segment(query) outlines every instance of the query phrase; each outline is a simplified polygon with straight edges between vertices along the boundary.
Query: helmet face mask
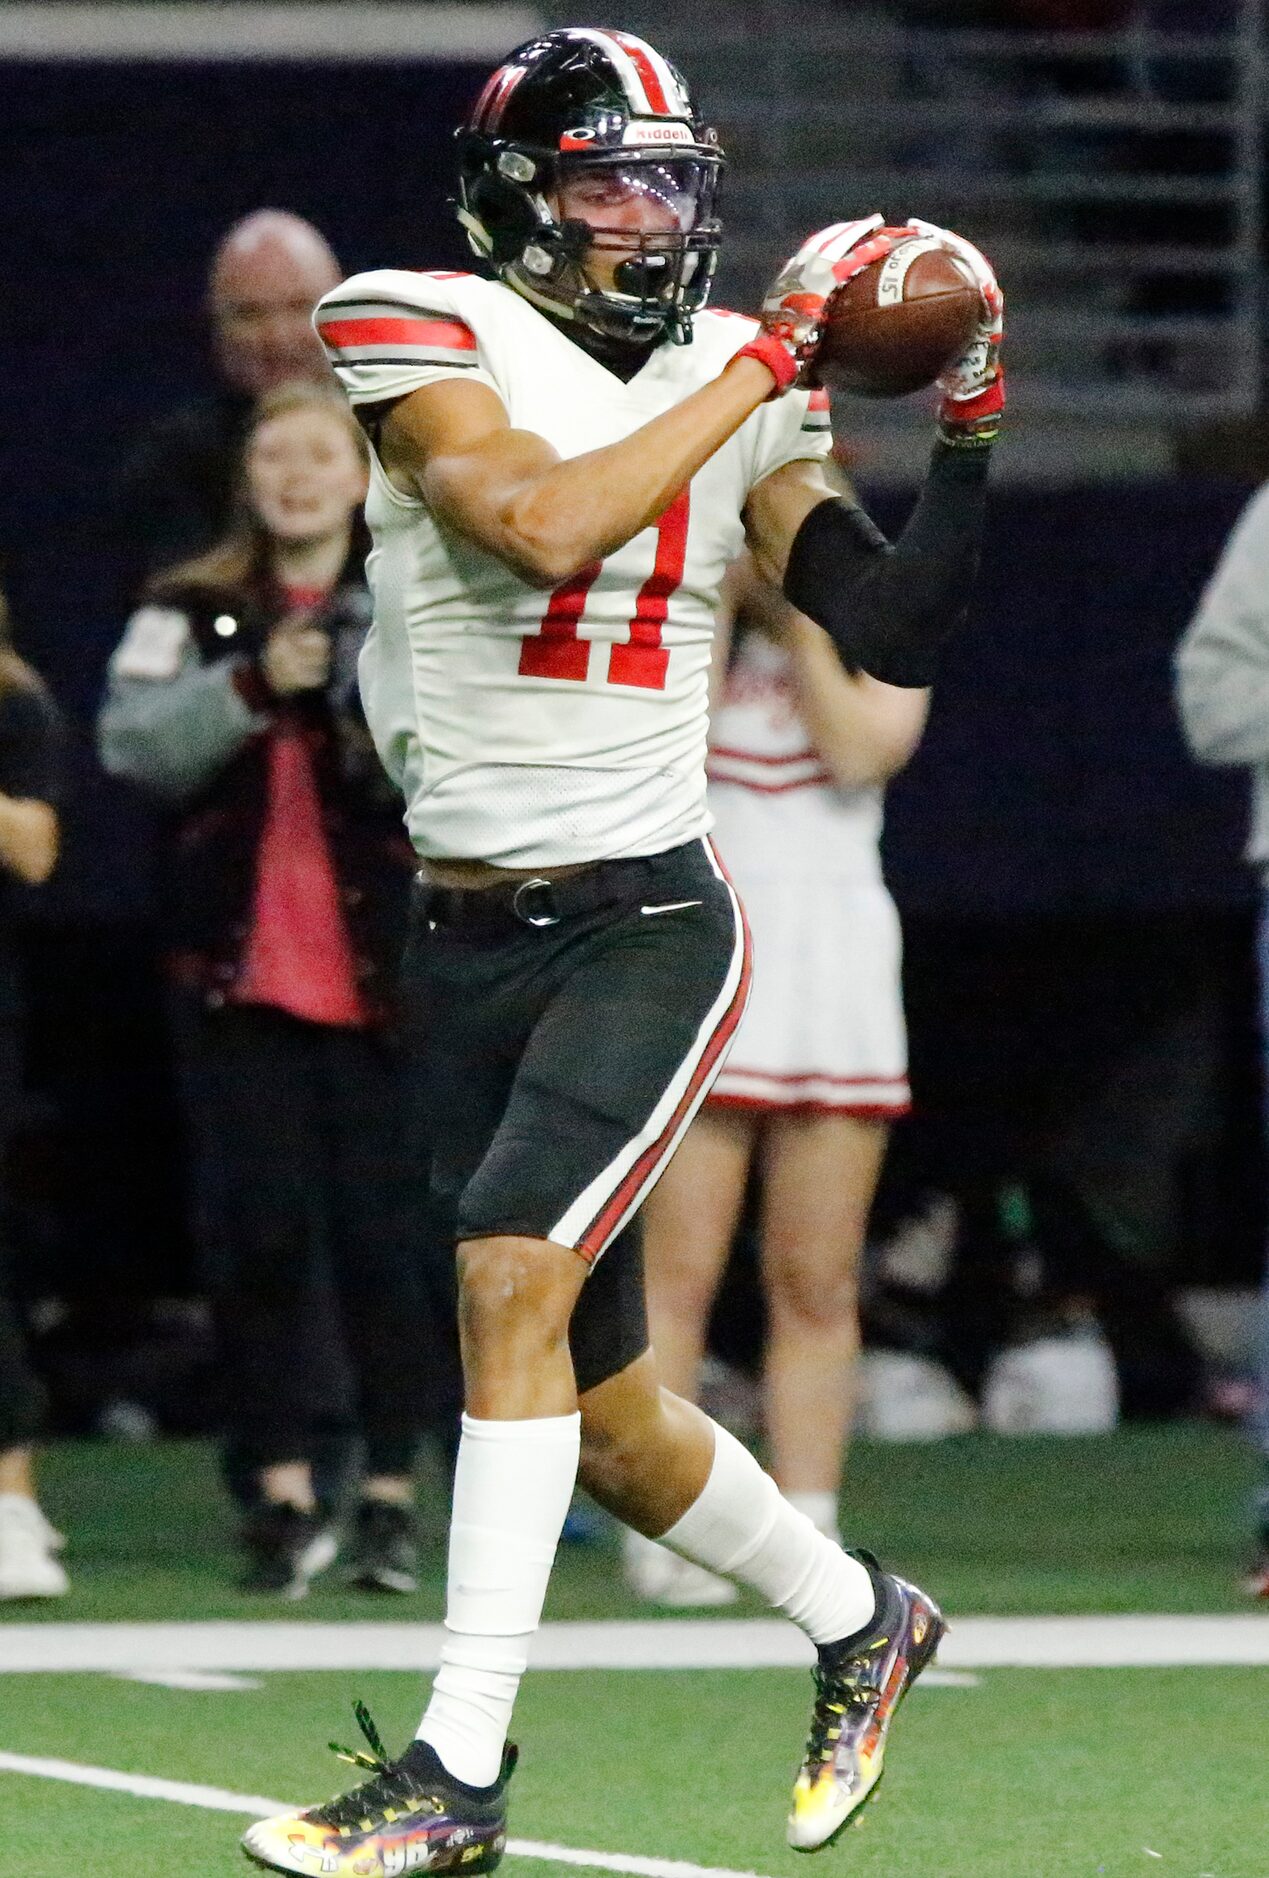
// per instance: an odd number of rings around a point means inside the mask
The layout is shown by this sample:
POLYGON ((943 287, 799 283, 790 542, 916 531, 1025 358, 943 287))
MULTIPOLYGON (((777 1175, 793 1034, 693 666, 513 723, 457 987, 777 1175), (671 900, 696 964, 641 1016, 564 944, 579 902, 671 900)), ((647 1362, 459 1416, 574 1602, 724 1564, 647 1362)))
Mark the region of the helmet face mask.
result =
POLYGON ((459 136, 461 174, 457 212, 473 249, 512 287, 548 314, 612 340, 646 344, 663 336, 688 342, 694 313, 705 304, 717 263, 721 233, 716 208, 723 156, 715 135, 695 118, 682 80, 650 47, 626 34, 571 28, 528 43, 492 75, 459 136))
POLYGON ((516 283, 533 297, 542 292, 568 316, 608 338, 642 340, 690 328, 691 317, 705 302, 716 265, 720 227, 714 214, 718 161, 696 157, 634 156, 625 151, 611 157, 583 158, 557 166, 558 181, 546 198, 558 232, 531 240, 519 260, 516 283))

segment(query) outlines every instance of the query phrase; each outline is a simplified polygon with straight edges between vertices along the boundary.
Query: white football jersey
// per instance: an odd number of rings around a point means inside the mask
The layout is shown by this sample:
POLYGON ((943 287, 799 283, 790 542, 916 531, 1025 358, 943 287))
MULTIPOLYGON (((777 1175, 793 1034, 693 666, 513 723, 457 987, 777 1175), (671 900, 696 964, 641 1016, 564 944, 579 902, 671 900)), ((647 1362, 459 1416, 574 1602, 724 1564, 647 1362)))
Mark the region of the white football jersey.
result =
MULTIPOLYGON (((743 546, 742 510, 754 486, 788 461, 826 456, 831 444, 826 396, 795 392, 761 407, 714 455, 657 522, 605 560, 547 594, 524 583, 499 560, 434 518, 420 499, 400 493, 374 461, 366 513, 375 546, 367 564, 376 617, 361 658, 361 688, 380 757, 405 794, 410 835, 424 857, 465 857, 518 868, 656 853, 701 835, 710 827, 704 775, 710 645, 721 579, 743 546)), ((353 405, 380 405, 442 379, 471 379, 501 397, 513 427, 538 433, 566 459, 616 443, 711 380, 756 330, 756 322, 718 310, 698 314, 691 346, 663 343, 625 385, 509 287, 474 275, 383 270, 352 277, 322 299, 314 322, 353 405)))

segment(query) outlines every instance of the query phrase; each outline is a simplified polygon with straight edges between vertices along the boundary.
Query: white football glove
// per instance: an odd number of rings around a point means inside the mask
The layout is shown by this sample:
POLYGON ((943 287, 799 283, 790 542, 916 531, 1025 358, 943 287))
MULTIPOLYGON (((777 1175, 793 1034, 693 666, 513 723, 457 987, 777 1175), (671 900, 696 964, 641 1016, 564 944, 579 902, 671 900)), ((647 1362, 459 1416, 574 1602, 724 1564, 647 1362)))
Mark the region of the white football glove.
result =
POLYGON ((983 314, 965 352, 942 373, 936 382, 943 394, 939 412, 940 426, 948 441, 963 443, 989 442, 998 431, 1005 400, 1004 374, 999 355, 1003 333, 1004 298, 991 265, 977 248, 961 235, 913 217, 909 226, 920 236, 935 240, 962 262, 982 294, 983 314))
POLYGON ((763 300, 760 315, 762 334, 740 351, 761 358, 777 377, 775 396, 797 384, 814 385, 814 358, 821 334, 825 306, 832 294, 871 262, 881 258, 912 233, 912 229, 887 227, 880 213, 869 217, 831 225, 810 236, 779 272, 763 300))

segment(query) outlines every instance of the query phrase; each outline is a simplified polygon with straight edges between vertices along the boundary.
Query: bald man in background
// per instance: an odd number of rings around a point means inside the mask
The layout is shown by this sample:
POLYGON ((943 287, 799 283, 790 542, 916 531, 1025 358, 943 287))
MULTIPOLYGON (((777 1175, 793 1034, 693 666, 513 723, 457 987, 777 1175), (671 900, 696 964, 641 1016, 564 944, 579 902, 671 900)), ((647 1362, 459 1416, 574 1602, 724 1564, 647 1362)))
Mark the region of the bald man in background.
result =
POLYGON ((343 277, 326 239, 310 223, 288 212, 263 208, 233 225, 216 249, 209 274, 207 307, 220 392, 183 404, 154 422, 126 461, 117 490, 111 543, 120 557, 123 608, 130 610, 148 576, 204 550, 223 532, 232 508, 234 470, 244 423, 255 399, 276 385, 295 379, 325 380, 329 371, 310 322, 315 302, 343 277))

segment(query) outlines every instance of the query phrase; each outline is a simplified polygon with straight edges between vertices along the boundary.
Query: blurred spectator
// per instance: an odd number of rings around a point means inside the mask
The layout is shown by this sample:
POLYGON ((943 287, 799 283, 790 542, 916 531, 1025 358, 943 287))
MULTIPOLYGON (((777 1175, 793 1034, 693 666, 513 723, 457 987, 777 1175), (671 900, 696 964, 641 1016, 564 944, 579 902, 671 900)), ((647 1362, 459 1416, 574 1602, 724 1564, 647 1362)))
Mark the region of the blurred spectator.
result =
POLYGON ((112 661, 99 732, 103 761, 172 807, 168 934, 177 981, 185 987, 181 1028, 206 1181, 205 1202, 215 1263, 210 1286, 223 1349, 230 1439, 257 1466, 259 1499, 244 1522, 248 1586, 299 1597, 336 1550, 330 1510, 316 1499, 311 1463, 338 1379, 312 1360, 314 1328, 334 1297, 368 1456, 357 1523, 355 1581, 397 1591, 414 1588, 411 1467, 428 1397, 418 1220, 408 1155, 413 1133, 395 1009, 393 969, 403 941, 414 862, 397 798, 371 747, 356 692, 356 662, 369 620, 358 507, 366 487, 365 442, 344 401, 320 386, 296 384, 267 393, 246 429, 242 518, 215 548, 154 581, 112 661))
MULTIPOLYGON (((858 1344, 857 1269, 890 1121, 908 1108, 898 920, 880 871, 881 784, 910 758, 924 724, 927 697, 844 672, 822 631, 791 609, 743 563, 733 595, 741 631, 713 717, 709 769, 715 840, 746 907, 755 942, 754 990, 722 1074, 643 1211, 650 1326, 664 1386, 695 1401, 709 1317, 741 1215, 751 1171, 762 1168, 760 1260, 769 1321, 763 1367, 765 1430, 771 1469, 784 1495, 834 1538, 858 1344)), ((725 1602, 733 1587, 633 1534, 627 1544, 627 1575, 639 1595, 677 1605, 725 1602)))
POLYGON ((315 302, 342 277, 338 263, 321 233, 293 213, 267 209, 254 212, 230 229, 215 252, 209 277, 207 306, 214 362, 223 386, 217 395, 185 403, 154 423, 125 463, 117 493, 112 545, 122 561, 125 605, 131 607, 148 577, 202 551, 223 535, 232 517, 235 472, 254 400, 280 384, 297 380, 325 381, 328 369, 310 321, 315 302))
MULTIPOLYGON (((14 936, 14 884, 37 885, 48 879, 57 858, 60 723, 42 682, 9 643, 7 611, 0 597, 0 1165, 17 1117, 23 1082, 19 971, 14 936)), ((32 1443, 39 1432, 43 1413, 42 1391, 27 1362, 17 1311, 4 1282, 3 1251, 0 1245, 0 1601, 60 1596, 69 1588, 65 1571, 56 1555, 62 1541, 43 1515, 35 1496, 32 1443)))
MULTIPOLYGON (((1182 721, 1194 753, 1203 763, 1248 765, 1252 775, 1252 820, 1247 858, 1261 875, 1261 910, 1259 934, 1260 1028, 1266 1055, 1266 1092, 1269 1088, 1269 488, 1267 484, 1250 502, 1235 527, 1177 654, 1178 699, 1182 721)), ((1269 1271, 1267 1267, 1259 1336, 1259 1397, 1254 1426, 1265 1462, 1265 1476, 1256 1510, 1257 1552, 1246 1586, 1253 1595, 1269 1599, 1269 1271)))
MULTIPOLYGON (((131 611, 151 576, 209 548, 224 536, 234 519, 236 484, 244 434, 257 397, 279 384, 298 380, 329 384, 328 370, 310 323, 315 300, 341 277, 339 267, 321 233, 294 214, 264 208, 230 227, 212 258, 206 300, 212 358, 222 387, 217 393, 189 400, 152 424, 127 461, 115 494, 109 553, 118 585, 121 616, 131 611)), ((162 1096, 175 1073, 169 1015, 161 1018, 161 968, 156 958, 151 884, 161 839, 149 805, 97 776, 95 790, 80 791, 79 800, 108 805, 108 825, 92 842, 95 855, 121 824, 135 858, 148 922, 144 931, 127 934, 126 971, 114 965, 116 988, 107 1018, 97 1014, 87 985, 77 994, 89 1010, 82 1028, 93 1036, 145 1027, 149 1034, 147 1073, 159 1086, 159 1116, 146 1119, 145 1137, 156 1144, 150 1158, 164 1173, 146 1169, 146 1192, 160 1189, 180 1150, 174 1138, 162 1139, 162 1096)), ((90 1196, 116 1190, 109 1180, 120 1152, 111 1126, 80 1115, 76 1134, 94 1145, 91 1167, 108 1171, 84 1182, 90 1196)), ((350 1462, 349 1432, 336 1421, 325 1434, 317 1459, 323 1497, 334 1497, 350 1462)), ((326 1316, 314 1312, 308 1360, 317 1372, 329 1370, 337 1355, 326 1316)), ((223 1460, 234 1495, 244 1500, 252 1495, 253 1462, 228 1447, 223 1460)), ((84 846, 74 822, 67 829, 68 861, 84 846)), ((71 1106, 86 1079, 78 1073, 67 1078, 71 1106)), ((182 1218, 190 1211, 184 1193, 176 1193, 172 1205, 182 1218)), ((180 1185, 186 1185, 185 1156, 180 1154, 180 1185)), ((92 1110, 101 1112, 100 1092, 94 1090, 92 1110)), ((103 1064, 98 1083, 107 1080, 112 1066, 103 1064)), ((171 1242, 171 1228, 157 1236, 171 1242)))

